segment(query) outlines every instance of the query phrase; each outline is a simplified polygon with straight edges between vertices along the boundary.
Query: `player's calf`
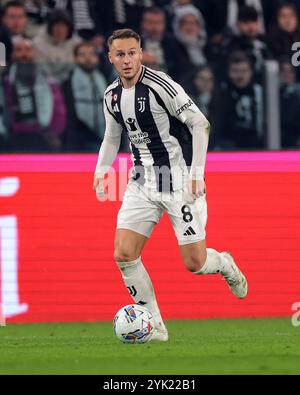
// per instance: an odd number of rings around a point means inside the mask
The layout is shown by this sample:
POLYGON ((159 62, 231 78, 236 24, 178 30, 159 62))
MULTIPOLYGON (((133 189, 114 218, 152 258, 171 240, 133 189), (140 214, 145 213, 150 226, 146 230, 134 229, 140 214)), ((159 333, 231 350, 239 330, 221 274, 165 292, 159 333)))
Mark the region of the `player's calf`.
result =
POLYGON ((135 302, 135 303, 146 307, 150 310, 153 315, 156 330, 158 331, 157 336, 157 340, 166 339, 162 341, 166 341, 168 338, 168 334, 163 322, 157 302, 155 295, 154 289, 150 278, 146 269, 144 266, 140 257, 135 260, 131 261, 116 262, 121 272, 123 280, 126 286, 129 293, 135 302))
POLYGON ((190 255, 186 255, 184 261, 187 269, 197 275, 214 274, 221 274, 231 290, 237 297, 241 299, 246 297, 248 289, 247 280, 236 264, 232 256, 226 252, 220 252, 207 247, 205 255, 200 250, 198 256, 191 252, 190 255), (203 258, 206 255, 206 259, 203 258))
POLYGON ((205 241, 200 241, 200 242, 188 244, 186 245, 180 245, 180 250, 182 258, 183 261, 187 270, 193 273, 196 273, 200 271, 205 264, 205 263, 207 259, 207 255, 205 241))

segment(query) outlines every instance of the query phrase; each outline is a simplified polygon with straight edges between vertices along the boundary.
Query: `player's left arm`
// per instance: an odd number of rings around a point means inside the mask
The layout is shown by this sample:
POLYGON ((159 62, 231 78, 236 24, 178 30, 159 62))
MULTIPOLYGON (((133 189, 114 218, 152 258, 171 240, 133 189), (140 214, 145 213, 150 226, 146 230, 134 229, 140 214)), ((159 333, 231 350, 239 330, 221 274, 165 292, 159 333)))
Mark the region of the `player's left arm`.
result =
POLYGON ((190 181, 188 186, 191 193, 196 197, 205 194, 205 189, 204 174, 207 151, 209 139, 210 127, 209 122, 204 115, 180 85, 170 79, 169 81, 173 86, 177 93, 173 98, 167 94, 164 95, 164 102, 170 114, 186 125, 192 134, 192 141, 193 149, 192 162, 190 172, 190 181))

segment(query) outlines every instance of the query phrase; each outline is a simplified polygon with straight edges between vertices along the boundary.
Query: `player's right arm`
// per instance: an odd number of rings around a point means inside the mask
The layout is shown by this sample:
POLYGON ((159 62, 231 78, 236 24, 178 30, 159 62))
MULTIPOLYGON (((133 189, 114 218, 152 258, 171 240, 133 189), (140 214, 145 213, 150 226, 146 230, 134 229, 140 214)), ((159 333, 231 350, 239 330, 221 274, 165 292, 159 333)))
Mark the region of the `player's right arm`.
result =
POLYGON ((93 190, 101 195, 105 195, 104 186, 104 179, 105 175, 109 170, 113 163, 118 153, 119 148, 121 140, 122 128, 118 122, 110 106, 111 91, 106 96, 104 102, 104 112, 106 124, 106 128, 103 141, 99 151, 98 159, 94 175, 93 190))

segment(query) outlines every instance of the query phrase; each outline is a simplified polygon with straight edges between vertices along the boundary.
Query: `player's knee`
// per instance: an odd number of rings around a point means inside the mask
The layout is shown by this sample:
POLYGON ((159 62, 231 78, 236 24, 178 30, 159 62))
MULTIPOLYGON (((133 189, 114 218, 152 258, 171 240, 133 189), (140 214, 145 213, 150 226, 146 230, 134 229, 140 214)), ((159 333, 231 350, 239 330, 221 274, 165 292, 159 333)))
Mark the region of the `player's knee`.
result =
POLYGON ((192 255, 185 259, 185 265, 188 271, 192 273, 196 273, 199 272, 204 265, 205 263, 205 258, 200 256, 194 256, 192 255))

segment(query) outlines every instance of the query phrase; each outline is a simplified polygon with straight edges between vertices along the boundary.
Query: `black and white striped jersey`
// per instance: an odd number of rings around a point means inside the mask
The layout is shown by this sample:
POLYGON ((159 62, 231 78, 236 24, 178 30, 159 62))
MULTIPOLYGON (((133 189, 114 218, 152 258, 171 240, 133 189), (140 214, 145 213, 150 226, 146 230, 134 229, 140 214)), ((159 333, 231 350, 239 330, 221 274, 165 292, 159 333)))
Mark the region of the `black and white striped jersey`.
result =
POLYGON ((143 66, 138 82, 132 88, 124 89, 119 78, 110 85, 105 92, 104 111, 106 119, 106 134, 111 137, 116 137, 125 131, 128 136, 134 165, 133 178, 138 182, 146 187, 160 191, 169 190, 174 191, 182 188, 184 183, 188 176, 189 166, 191 166, 193 151, 191 126, 194 115, 198 114, 203 123, 203 127, 208 128, 209 124, 205 117, 180 85, 174 81, 166 74, 143 66))

